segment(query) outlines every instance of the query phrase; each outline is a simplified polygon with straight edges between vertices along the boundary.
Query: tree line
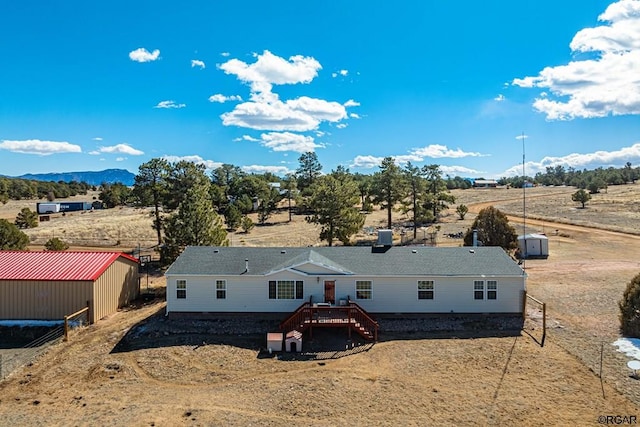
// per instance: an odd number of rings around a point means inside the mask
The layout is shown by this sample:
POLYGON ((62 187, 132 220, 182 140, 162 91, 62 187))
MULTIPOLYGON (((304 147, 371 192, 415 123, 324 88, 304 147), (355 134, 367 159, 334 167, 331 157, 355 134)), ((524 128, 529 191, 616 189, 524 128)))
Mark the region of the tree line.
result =
MULTIPOLYGON (((409 217, 415 240, 418 227, 438 222, 442 212, 456 202, 450 190, 456 188, 468 188, 472 185, 467 179, 445 176, 437 163, 419 167, 409 163, 399 166, 392 157, 384 157, 377 171, 368 175, 353 173, 341 165, 328 173, 322 173, 323 167, 313 151, 299 156, 297 170, 281 178, 271 173, 257 174, 247 173, 237 166, 225 163, 208 174, 203 165, 185 161, 171 162, 157 157, 139 166, 133 187, 128 187, 122 184, 101 184, 99 198, 106 207, 125 205, 152 207, 153 226, 163 260, 170 263, 188 245, 228 245, 227 232, 241 229, 248 233, 255 225, 247 214, 256 212, 258 225, 266 224, 275 211, 284 204, 291 222, 293 214, 304 215, 306 221, 320 226, 320 239, 330 246, 337 242, 349 244, 352 236, 362 228, 366 214, 377 206, 386 212, 387 227, 392 229, 394 212, 400 212, 409 217)), ((51 199, 85 193, 92 187, 84 183, 48 183, 18 179, 0 178, 0 192, 5 202, 7 198, 44 197, 51 199)), ((566 170, 562 167, 548 168, 546 173, 536 175, 536 182, 569 182, 578 175, 582 178, 602 176, 607 171, 609 177, 615 176, 611 170, 582 171, 566 170)), ((15 223, 20 228, 30 227, 37 218, 28 212, 21 212, 15 223)), ((629 163, 618 172, 626 180, 635 181, 639 168, 633 169, 629 163)), ((462 220, 468 210, 465 205, 458 205, 455 210, 462 220)), ((501 183, 517 186, 517 177, 501 183)), ((522 178, 521 184, 529 178, 522 178)))
POLYGON ((65 198, 77 195, 86 195, 89 190, 96 190, 96 187, 83 182, 72 181, 68 182, 61 181, 55 182, 49 182, 16 178, 0 177, 0 202, 5 203, 9 200, 38 199, 47 199, 52 200, 56 198, 65 198))
POLYGON ((631 163, 627 162, 624 167, 618 168, 611 167, 607 168, 600 167, 593 170, 578 170, 572 167, 566 168, 561 165, 553 167, 546 167, 545 172, 538 172, 534 177, 524 176, 518 176, 506 178, 501 178, 497 183, 501 185, 508 185, 519 188, 526 182, 536 185, 553 186, 560 186, 565 185, 579 189, 588 190, 591 194, 598 193, 601 189, 605 189, 610 185, 619 185, 629 183, 633 183, 640 178, 640 167, 632 167, 631 163))

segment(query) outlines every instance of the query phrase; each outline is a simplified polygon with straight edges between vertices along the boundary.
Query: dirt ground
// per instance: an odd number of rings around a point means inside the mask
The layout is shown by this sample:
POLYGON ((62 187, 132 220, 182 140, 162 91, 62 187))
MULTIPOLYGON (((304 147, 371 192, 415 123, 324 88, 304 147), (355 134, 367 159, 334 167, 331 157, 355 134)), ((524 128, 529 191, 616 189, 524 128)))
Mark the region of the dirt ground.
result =
MULTIPOLYGON (((0 424, 13 425, 318 425, 598 425, 600 416, 640 416, 640 385, 626 366, 627 359, 610 344, 618 337, 617 304, 628 281, 640 271, 638 255, 640 236, 603 230, 617 227, 613 218, 628 214, 626 228, 640 230, 640 215, 631 209, 640 198, 640 185, 608 188, 607 200, 586 226, 573 220, 575 205, 570 199, 571 188, 531 189, 526 231, 545 231, 549 238, 550 257, 546 260, 527 260, 524 265, 528 278, 528 293, 548 304, 548 330, 544 347, 539 346, 542 334, 540 317, 529 319, 521 333, 510 336, 410 334, 381 333, 381 341, 349 355, 309 360, 288 360, 263 356, 263 335, 222 335, 181 326, 167 329, 162 299, 119 312, 91 326, 74 332, 69 342, 54 345, 46 354, 0 383, 0 424), (567 211, 565 224, 554 223, 567 211)), ((444 218, 437 240, 438 245, 459 245, 462 241, 444 236, 469 227, 476 211, 491 202, 501 209, 513 206, 512 221, 519 229, 518 193, 511 189, 455 192, 458 200, 471 208, 464 222, 451 213, 444 218)), ((274 217, 272 226, 260 227, 248 235, 234 235, 233 244, 303 244, 312 239, 313 229, 295 217, 294 224, 285 224, 286 217, 274 217)), ((368 227, 382 226, 384 215, 377 212, 367 218, 368 227)), ((164 285, 162 277, 151 277, 151 286, 161 291, 164 285)), ((530 303, 529 310, 533 316, 537 307, 530 303)))

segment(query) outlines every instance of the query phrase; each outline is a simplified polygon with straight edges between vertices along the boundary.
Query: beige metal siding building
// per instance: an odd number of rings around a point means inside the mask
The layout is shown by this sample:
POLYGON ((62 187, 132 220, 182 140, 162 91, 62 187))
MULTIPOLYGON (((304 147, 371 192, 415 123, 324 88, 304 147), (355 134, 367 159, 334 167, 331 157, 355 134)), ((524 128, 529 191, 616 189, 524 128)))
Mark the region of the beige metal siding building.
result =
POLYGON ((0 319, 15 320, 61 320, 65 316, 89 305, 89 321, 92 323, 114 312, 119 308, 125 306, 139 295, 138 266, 137 259, 118 252, 34 252, 0 251, 0 319))

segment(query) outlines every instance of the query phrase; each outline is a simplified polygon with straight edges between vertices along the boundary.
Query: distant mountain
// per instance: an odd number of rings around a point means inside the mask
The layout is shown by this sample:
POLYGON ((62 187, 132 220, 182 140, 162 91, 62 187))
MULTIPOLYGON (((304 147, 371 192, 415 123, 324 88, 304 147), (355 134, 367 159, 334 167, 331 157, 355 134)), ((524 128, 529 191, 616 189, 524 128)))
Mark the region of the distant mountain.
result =
POLYGON ((135 175, 127 170, 123 169, 108 169, 101 171, 67 172, 61 173, 27 174, 17 177, 18 178, 42 181, 52 181, 56 182, 61 181, 68 182, 72 181, 85 182, 89 184, 98 186, 103 183, 120 183, 129 186, 133 186, 135 175))

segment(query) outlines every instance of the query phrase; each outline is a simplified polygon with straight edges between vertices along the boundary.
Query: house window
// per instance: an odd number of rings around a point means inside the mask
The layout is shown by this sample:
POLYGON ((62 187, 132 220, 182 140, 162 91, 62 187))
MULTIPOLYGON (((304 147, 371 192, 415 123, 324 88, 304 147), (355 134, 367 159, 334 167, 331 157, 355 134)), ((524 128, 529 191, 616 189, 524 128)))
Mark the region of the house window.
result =
POLYGON ((179 299, 186 299, 186 289, 187 281, 185 280, 177 280, 176 283, 176 298, 179 299))
POLYGON ((368 300, 372 299, 372 281, 365 280, 363 281, 356 281, 356 299, 364 299, 368 300))
POLYGON ((474 299, 476 300, 480 300, 484 299, 484 281, 480 280, 476 280, 475 282, 474 280, 474 299))
POLYGON ((430 280, 422 280, 417 282, 418 284, 418 299, 434 299, 434 281, 430 280))
POLYGON ((226 299, 226 281, 224 280, 216 280, 216 298, 219 299, 226 299))
POLYGON ((269 299, 303 299, 304 292, 303 289, 303 281, 279 280, 281 281, 269 281, 269 299))
POLYGON ((277 299, 294 299, 294 281, 277 281, 277 299))
POLYGON ((487 282, 487 299, 492 300, 496 300, 497 298, 497 281, 491 280, 487 282))

